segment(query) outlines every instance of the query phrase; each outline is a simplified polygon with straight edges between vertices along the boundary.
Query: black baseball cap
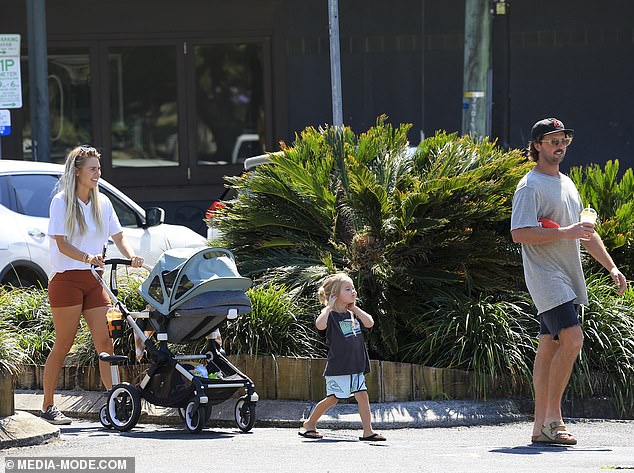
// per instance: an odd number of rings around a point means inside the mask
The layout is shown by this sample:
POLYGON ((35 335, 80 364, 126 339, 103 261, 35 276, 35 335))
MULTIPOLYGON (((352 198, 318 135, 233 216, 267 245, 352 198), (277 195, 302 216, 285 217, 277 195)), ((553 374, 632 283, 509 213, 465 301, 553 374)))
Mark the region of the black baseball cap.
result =
POLYGON ((564 124, 559 120, 555 118, 547 118, 539 121, 534 124, 531 131, 531 141, 535 142, 540 140, 543 136, 551 133, 560 132, 564 132, 568 135, 572 135, 575 131, 572 129, 565 128, 564 124))

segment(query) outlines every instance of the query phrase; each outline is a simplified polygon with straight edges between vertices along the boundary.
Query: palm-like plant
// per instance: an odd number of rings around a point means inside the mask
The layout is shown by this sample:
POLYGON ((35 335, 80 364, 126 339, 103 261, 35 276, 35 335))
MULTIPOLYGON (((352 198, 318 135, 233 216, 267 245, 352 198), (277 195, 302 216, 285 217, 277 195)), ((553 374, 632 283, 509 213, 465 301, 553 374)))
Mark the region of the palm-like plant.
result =
POLYGON ((370 344, 375 353, 386 359, 395 359, 399 351, 399 332, 403 330, 404 322, 421 303, 431 300, 439 289, 465 294, 475 291, 511 289, 521 282, 519 252, 508 239, 510 204, 516 182, 528 171, 526 161, 518 151, 504 152, 489 141, 443 133, 423 141, 413 156, 406 154, 408 126, 392 127, 380 118, 376 126, 358 136, 346 128, 305 129, 291 148, 284 145, 282 154, 271 156, 271 163, 242 176, 227 179, 238 190, 238 197, 219 213, 219 223, 228 245, 238 256, 242 271, 256 277, 273 275, 292 287, 302 283, 311 294, 325 274, 337 270, 346 270, 354 279, 364 307, 375 316, 376 323, 370 344))
MULTIPOLYGON (((573 167, 569 175, 578 188, 584 204, 592 206, 598 213, 597 229, 615 262, 625 274, 630 275, 634 269, 634 201, 632 197, 634 193, 634 174, 631 168, 627 169, 619 179, 619 160, 609 161, 605 165, 603 169, 598 165, 594 164, 585 167, 573 167)), ((600 269, 599 264, 591 260, 593 270, 600 269)))

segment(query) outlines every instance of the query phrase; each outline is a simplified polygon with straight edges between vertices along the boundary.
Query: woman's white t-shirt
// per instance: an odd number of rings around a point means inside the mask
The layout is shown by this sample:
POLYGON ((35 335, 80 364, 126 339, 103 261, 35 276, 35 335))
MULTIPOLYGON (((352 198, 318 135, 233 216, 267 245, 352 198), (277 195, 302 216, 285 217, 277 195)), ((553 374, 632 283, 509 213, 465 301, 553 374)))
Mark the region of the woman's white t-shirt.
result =
MULTIPOLYGON (((122 232, 122 228, 110 201, 105 195, 99 194, 103 226, 101 230, 94 220, 92 212, 92 201, 86 204, 78 198, 79 204, 83 212, 87 227, 86 233, 80 235, 76 229, 74 236, 68 240, 71 244, 82 251, 91 255, 102 254, 104 246, 108 241, 109 236, 122 232)), ((54 236, 63 235, 67 237, 65 226, 66 205, 64 201, 64 193, 60 192, 53 197, 50 206, 50 218, 48 228, 50 259, 52 265, 51 280, 55 273, 78 269, 83 270, 91 268, 89 264, 76 260, 65 255, 60 252, 54 236)))

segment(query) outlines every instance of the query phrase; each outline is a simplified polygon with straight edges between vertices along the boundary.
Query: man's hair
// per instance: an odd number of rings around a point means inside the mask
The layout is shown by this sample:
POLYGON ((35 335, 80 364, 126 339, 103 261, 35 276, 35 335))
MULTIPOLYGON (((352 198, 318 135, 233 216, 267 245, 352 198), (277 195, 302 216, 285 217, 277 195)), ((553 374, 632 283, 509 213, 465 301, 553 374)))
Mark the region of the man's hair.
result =
POLYGON ((529 141, 526 150, 528 158, 532 161, 537 162, 539 157, 538 153, 534 146, 535 141, 529 141))

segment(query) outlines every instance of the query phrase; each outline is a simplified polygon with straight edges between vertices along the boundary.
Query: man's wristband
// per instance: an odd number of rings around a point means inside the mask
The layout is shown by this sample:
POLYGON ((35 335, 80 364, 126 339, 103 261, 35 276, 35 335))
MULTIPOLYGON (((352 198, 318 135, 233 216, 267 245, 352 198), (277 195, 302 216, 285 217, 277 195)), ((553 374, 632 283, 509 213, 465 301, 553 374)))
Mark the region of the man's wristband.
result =
POLYGON ((88 263, 88 262, 90 258, 90 254, 86 253, 84 253, 83 260, 84 263, 88 263))

